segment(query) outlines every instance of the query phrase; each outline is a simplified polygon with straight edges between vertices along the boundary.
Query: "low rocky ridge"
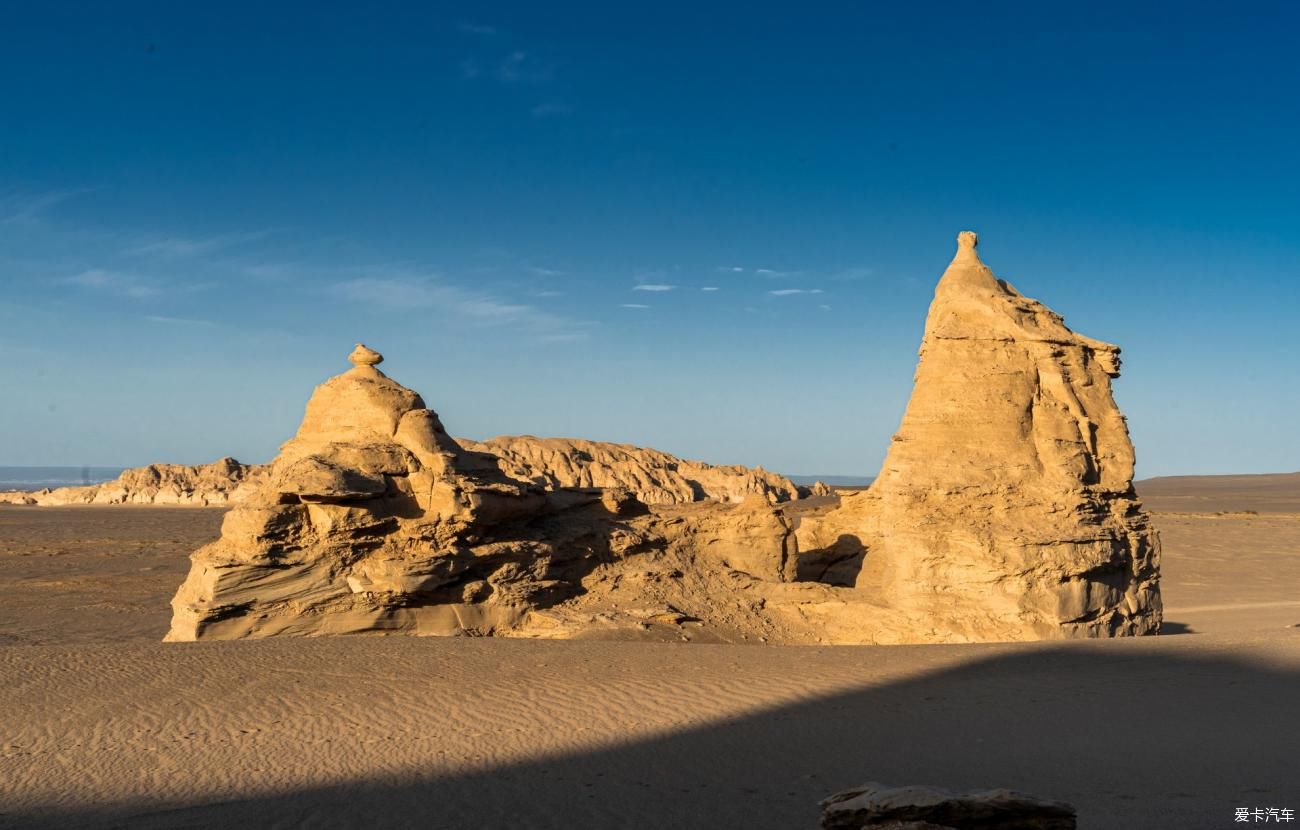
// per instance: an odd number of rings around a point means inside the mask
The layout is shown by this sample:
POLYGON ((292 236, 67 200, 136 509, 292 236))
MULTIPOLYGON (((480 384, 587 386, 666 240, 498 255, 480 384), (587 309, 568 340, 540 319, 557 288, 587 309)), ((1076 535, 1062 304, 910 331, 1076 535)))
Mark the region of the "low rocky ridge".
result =
MULTIPOLYGON (((467 449, 499 456, 506 475, 550 489, 581 487, 624 488, 644 504, 676 504, 706 500, 738 502, 756 494, 772 502, 782 502, 808 495, 829 495, 833 490, 820 482, 802 489, 784 477, 758 468, 713 465, 678 458, 658 450, 577 439, 553 439, 509 435, 478 442, 467 439, 455 439, 467 449)), ((259 486, 269 470, 269 465, 243 464, 230 457, 210 464, 193 466, 158 464, 127 470, 116 480, 102 484, 21 492, 0 492, 0 503, 31 505, 130 504, 204 506, 225 506, 236 503, 259 486)))
POLYGON ((228 457, 206 465, 155 464, 127 470, 117 479, 100 484, 33 491, 0 493, 0 503, 49 506, 88 504, 101 505, 124 504, 150 505, 225 506, 236 502, 256 489, 267 471, 264 465, 247 465, 228 457))
POLYGON ((563 440, 509 439, 466 447, 449 436, 418 395, 379 372, 380 355, 360 345, 350 358, 355 367, 316 388, 296 437, 285 444, 260 485, 226 515, 220 539, 194 553, 191 572, 174 599, 170 640, 227 639, 285 634, 390 633, 567 638, 593 636, 799 643, 882 643, 1041 639, 1151 634, 1159 628, 1158 539, 1132 490, 1132 446, 1109 387, 1118 370, 1117 348, 1072 333, 1054 313, 995 278, 976 256, 974 235, 962 234, 957 256, 939 284, 927 323, 914 394, 878 479, 868 491, 781 503, 778 484, 759 471, 726 473, 744 482, 730 490, 707 479, 711 469, 670 469, 658 458, 655 477, 608 477, 638 450, 563 440))
POLYGON ((457 439, 468 449, 489 453, 502 459, 504 471, 513 478, 536 483, 547 489, 594 487, 626 489, 647 505, 667 505, 706 500, 739 502, 756 495, 775 503, 800 498, 800 489, 785 477, 757 468, 738 466, 720 466, 680 459, 658 450, 641 448, 630 445, 561 438, 538 438, 531 436, 503 436, 480 442, 457 439))

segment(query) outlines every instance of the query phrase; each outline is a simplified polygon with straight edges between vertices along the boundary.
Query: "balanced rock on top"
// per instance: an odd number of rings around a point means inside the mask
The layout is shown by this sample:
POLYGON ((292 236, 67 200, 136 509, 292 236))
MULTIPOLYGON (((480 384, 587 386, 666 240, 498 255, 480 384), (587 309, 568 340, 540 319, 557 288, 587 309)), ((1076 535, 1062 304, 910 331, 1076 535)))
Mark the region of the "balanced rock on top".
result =
POLYGON ((900 629, 907 640, 926 629, 933 640, 1037 639, 1153 633, 1160 627, 1159 540, 1132 487, 1134 453, 1125 421, 1111 394, 1111 380, 1119 375, 1119 348, 1072 332, 1057 314, 996 277, 977 255, 975 233, 961 233, 957 253, 938 284, 925 327, 913 393, 877 478, 867 492, 844 498, 840 510, 821 525, 801 529, 800 542, 805 549, 848 538, 858 540, 877 579, 870 588, 904 618, 900 629))

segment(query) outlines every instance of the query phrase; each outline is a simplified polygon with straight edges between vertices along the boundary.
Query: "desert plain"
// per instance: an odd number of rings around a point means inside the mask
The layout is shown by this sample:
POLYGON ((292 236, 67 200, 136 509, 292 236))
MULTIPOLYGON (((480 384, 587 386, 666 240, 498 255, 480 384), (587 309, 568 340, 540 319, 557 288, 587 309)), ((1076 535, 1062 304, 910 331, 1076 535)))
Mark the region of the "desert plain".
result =
POLYGON ((0 827, 67 827, 809 828, 817 826, 819 799, 868 780, 955 788, 1006 787, 1074 804, 1083 828, 1210 828, 1231 826, 1237 808, 1300 808, 1296 755, 1300 742, 1300 596, 1300 475, 1153 479, 1137 485, 1163 539, 1164 626, 1159 636, 1058 642, 824 647, 587 640, 548 641, 463 637, 328 637, 164 644, 169 600, 189 567, 188 553, 218 536, 223 508, 110 506, 0 507, 0 696, 4 700, 0 776, 0 827))

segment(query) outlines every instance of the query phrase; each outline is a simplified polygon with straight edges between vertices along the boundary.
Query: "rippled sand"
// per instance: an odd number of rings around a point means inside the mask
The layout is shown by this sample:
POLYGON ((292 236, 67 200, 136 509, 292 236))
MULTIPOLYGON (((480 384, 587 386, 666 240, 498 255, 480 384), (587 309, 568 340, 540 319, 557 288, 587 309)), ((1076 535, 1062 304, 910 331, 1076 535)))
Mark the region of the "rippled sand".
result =
POLYGON ((1300 807, 1294 752, 1300 744, 1300 596, 1300 514, 1215 515, 1215 511, 1156 513, 1165 543, 1166 617, 1177 636, 1116 641, 1045 644, 820 648, 452 639, 355 638, 163 645, 168 599, 188 568, 187 551, 217 534, 220 511, 171 508, 0 508, 0 827, 813 828, 818 798, 866 780, 961 787, 1006 786, 1077 804, 1082 828, 1213 828, 1230 826, 1235 807, 1300 807))

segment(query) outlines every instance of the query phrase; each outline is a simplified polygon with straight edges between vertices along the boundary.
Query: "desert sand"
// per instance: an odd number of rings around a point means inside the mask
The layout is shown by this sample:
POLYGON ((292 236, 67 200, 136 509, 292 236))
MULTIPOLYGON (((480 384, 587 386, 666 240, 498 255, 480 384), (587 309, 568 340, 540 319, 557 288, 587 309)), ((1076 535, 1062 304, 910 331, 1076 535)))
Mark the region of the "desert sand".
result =
MULTIPOLYGON (((0 769, 0 827, 80 827, 811 828, 817 825, 819 799, 869 780, 959 788, 1008 787, 1076 805, 1082 828, 1213 828, 1230 826, 1235 807, 1300 807, 1294 756, 1300 733, 1294 709, 1300 685, 1300 513, 1221 514, 1211 479, 1191 480, 1202 510, 1163 512, 1160 504, 1183 504, 1177 492, 1149 498, 1164 544, 1165 629, 1170 636, 1048 643, 817 647, 390 637, 298 638, 163 645, 169 597, 189 566, 188 551, 218 536, 222 509, 132 507, 0 507, 0 669, 4 738, 0 769)), ((1258 496, 1262 503, 1297 497, 1284 479, 1258 496)))

